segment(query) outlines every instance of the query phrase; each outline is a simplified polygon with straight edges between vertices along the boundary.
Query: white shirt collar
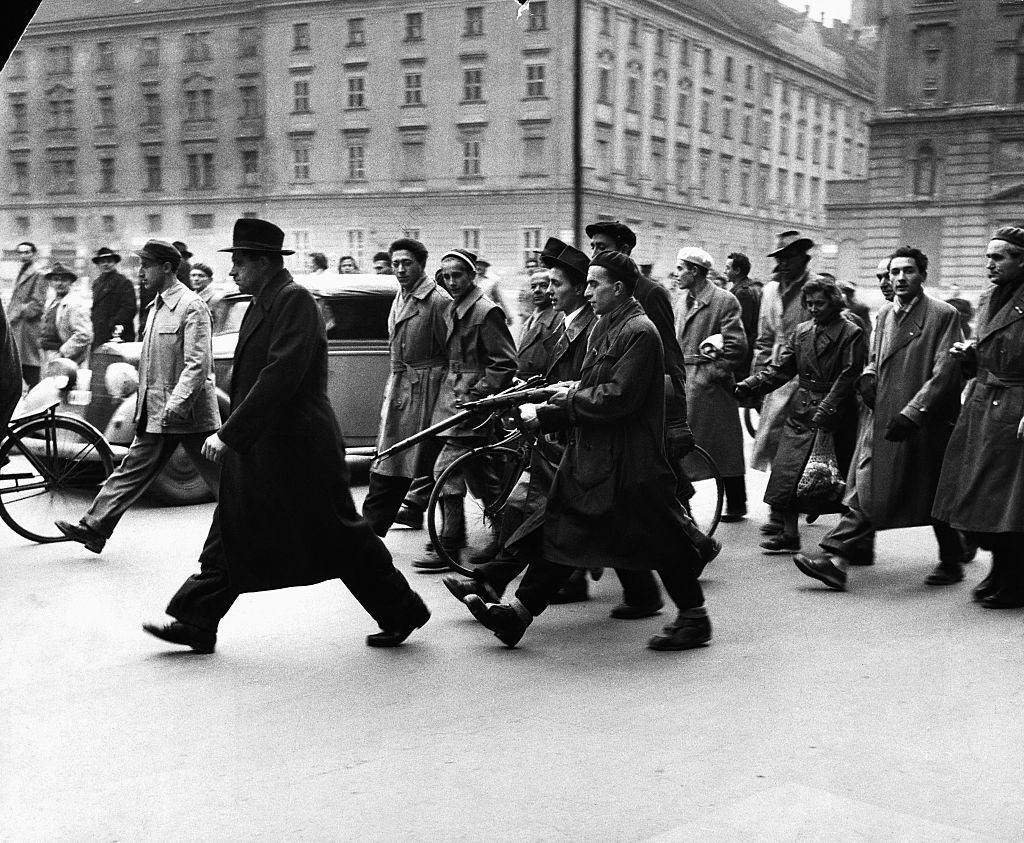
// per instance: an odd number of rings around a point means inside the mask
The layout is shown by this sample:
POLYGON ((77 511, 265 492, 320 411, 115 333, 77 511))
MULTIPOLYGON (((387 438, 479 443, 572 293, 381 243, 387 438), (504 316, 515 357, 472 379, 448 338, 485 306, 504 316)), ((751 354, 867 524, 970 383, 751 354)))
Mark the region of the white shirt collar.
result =
POLYGON ((578 315, 582 312, 585 307, 589 307, 589 304, 585 304, 569 314, 565 316, 563 324, 565 329, 567 330, 578 315))

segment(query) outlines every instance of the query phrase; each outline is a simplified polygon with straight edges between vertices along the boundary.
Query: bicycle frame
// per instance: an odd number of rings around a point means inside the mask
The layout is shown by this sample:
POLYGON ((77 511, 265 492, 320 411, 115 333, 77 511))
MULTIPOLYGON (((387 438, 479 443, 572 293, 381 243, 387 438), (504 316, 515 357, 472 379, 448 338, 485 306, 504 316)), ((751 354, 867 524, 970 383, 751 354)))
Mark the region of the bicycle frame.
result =
MULTIPOLYGON (((35 470, 36 474, 28 473, 4 473, 0 466, 0 479, 14 482, 14 489, 22 492, 47 488, 48 466, 54 458, 59 457, 66 459, 68 463, 67 471, 55 479, 62 480, 73 469, 77 461, 92 445, 86 444, 75 454, 60 454, 56 436, 57 403, 54 403, 36 412, 22 416, 8 424, 5 436, 0 439, 0 446, 9 440, 15 442, 19 451, 35 470), (45 450, 42 458, 26 445, 21 435, 25 429, 43 419, 49 420, 50 424, 47 428, 47 434, 43 441, 45 450), (26 485, 21 482, 34 476, 45 478, 40 482, 26 485)), ((91 424, 76 416, 67 416, 102 439, 102 433, 91 424)))

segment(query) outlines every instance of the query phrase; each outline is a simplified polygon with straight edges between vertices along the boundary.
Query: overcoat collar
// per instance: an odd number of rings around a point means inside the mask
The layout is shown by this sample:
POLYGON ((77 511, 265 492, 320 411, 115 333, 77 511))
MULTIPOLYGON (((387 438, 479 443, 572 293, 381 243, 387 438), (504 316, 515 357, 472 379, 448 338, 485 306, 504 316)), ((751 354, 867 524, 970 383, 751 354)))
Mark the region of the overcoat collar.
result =
MULTIPOLYGON (((879 360, 879 366, 883 365, 898 351, 916 339, 920 337, 923 331, 925 318, 929 307, 927 295, 922 292, 917 301, 898 325, 891 341, 883 356, 879 360)), ((889 308, 884 317, 888 320, 896 319, 895 309, 889 308)))
POLYGON ((541 335, 542 329, 550 327, 557 314, 553 307, 549 307, 536 314, 536 318, 531 326, 525 330, 520 338, 519 348, 522 350, 534 343, 541 335))
MULTIPOLYGON (((166 307, 173 311, 178 304, 186 288, 180 281, 177 280, 166 290, 158 294, 166 307)), ((155 304, 156 296, 147 306, 152 308, 155 304)))
POLYGON ((572 344, 582 335, 587 334, 597 317, 589 304, 583 307, 575 318, 559 334, 551 354, 548 369, 549 373, 567 352, 572 344))
POLYGON ((283 287, 292 281, 291 274, 285 269, 281 269, 266 284, 256 297, 254 296, 240 327, 238 340, 235 351, 235 362, 239 359, 245 344, 255 331, 271 308, 277 296, 283 287))
MULTIPOLYGON (((988 339, 992 334, 1005 328, 1011 324, 1024 317, 1024 284, 1021 284, 1014 296, 1005 304, 992 320, 980 326, 977 343, 981 343, 988 339)), ((983 313, 987 313, 988 302, 992 294, 991 288, 983 296, 978 309, 983 313)))
POLYGON ((804 341, 809 345, 809 349, 819 371, 823 368, 820 364, 821 358, 826 355, 831 348, 840 341, 846 319, 842 314, 837 314, 833 320, 819 330, 818 326, 811 320, 804 335, 804 341), (823 336, 824 340, 819 350, 818 336, 823 336))
POLYGON ((465 318, 466 314, 484 295, 483 290, 478 286, 474 286, 460 301, 452 303, 452 311, 460 320, 465 318))
POLYGON ((708 306, 711 302, 714 296, 715 286, 713 282, 706 280, 703 286, 695 292, 692 288, 686 292, 685 307, 683 318, 684 325, 701 309, 708 306))
POLYGON ((396 304, 397 312, 395 318, 395 324, 410 319, 420 311, 420 303, 426 299, 437 286, 435 281, 427 276, 423 276, 418 284, 405 296, 400 292, 396 297, 396 304))

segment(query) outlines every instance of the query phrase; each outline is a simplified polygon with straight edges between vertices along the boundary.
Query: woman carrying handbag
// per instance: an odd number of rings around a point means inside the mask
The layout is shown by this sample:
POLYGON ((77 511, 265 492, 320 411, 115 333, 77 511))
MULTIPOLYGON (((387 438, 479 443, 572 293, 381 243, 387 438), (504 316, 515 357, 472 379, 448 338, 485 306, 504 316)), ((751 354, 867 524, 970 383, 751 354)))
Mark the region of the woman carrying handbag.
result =
POLYGON ((842 512, 842 481, 848 470, 856 442, 858 419, 856 383, 866 362, 867 351, 862 329, 843 316, 844 300, 840 290, 834 281, 821 278, 807 281, 802 290, 802 303, 812 318, 798 325, 775 362, 737 385, 734 393, 740 401, 771 392, 799 376, 799 386, 787 406, 787 419, 766 490, 764 501, 784 514, 783 532, 760 544, 767 554, 794 553, 800 550, 798 519, 800 513, 842 512))

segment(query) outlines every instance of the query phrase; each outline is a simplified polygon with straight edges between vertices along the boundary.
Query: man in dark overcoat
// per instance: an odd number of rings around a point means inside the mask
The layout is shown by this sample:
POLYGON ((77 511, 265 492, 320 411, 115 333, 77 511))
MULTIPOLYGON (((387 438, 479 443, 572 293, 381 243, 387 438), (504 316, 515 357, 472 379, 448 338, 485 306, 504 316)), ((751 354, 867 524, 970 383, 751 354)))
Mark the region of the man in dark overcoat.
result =
POLYGON ((740 252, 733 252, 728 255, 724 271, 729 282, 728 291, 735 296, 741 307, 741 319, 747 340, 747 351, 734 371, 737 381, 750 377, 758 331, 758 323, 763 285, 749 277, 751 266, 748 256, 740 252))
POLYGON ((204 456, 221 464, 221 494, 200 560, 200 572, 188 578, 169 603, 166 612, 176 619, 167 625, 145 624, 144 629, 159 638, 201 652, 213 652, 219 622, 241 593, 307 585, 339 577, 383 631, 366 637, 369 646, 397 646, 429 619, 429 610, 394 566, 384 543, 357 512, 349 489, 343 440, 327 395, 327 342, 324 324, 314 297, 283 268, 283 232, 275 224, 245 217, 234 224, 231 273, 240 290, 254 297, 242 323, 235 352, 231 392, 231 413, 219 431, 209 437, 203 447, 204 456))
MULTIPOLYGON (((391 260, 400 289, 392 304, 388 319, 389 334, 390 376, 385 386, 377 448, 381 451, 429 426, 448 367, 446 314, 452 299, 425 271, 428 251, 419 241, 403 238, 390 245, 391 260)), ((371 467, 368 492, 363 505, 363 514, 378 535, 386 536, 415 477, 429 476, 439 449, 434 439, 405 450, 383 460, 375 460, 371 467)))
POLYGON ((849 565, 873 565, 876 531, 930 525, 938 541, 939 564, 925 579, 931 585, 950 585, 963 579, 962 566, 966 551, 962 538, 947 522, 932 517, 932 509, 946 447, 960 408, 961 374, 948 350, 962 338, 957 310, 923 293, 929 259, 920 250, 908 246, 897 249, 890 258, 889 270, 896 297, 893 303, 884 305, 877 316, 871 358, 857 384, 862 398, 873 413, 864 421, 851 467, 845 514, 819 543, 825 553, 815 558, 796 553, 794 561, 800 571, 835 590, 846 590, 849 565))
POLYGON ((98 267, 98 273, 92 284, 92 304, 93 348, 97 348, 112 339, 119 328, 117 335, 122 342, 133 342, 135 338, 135 320, 138 308, 134 286, 130 280, 115 268, 121 260, 120 255, 107 247, 101 247, 91 260, 98 267))
POLYGON ((953 347, 970 381, 962 410, 946 451, 932 516, 968 533, 968 537, 992 553, 992 570, 974 590, 974 599, 988 609, 1006 609, 1024 606, 1024 228, 1004 226, 995 232, 987 248, 987 270, 992 285, 980 298, 975 342, 953 347))
POLYGON ((700 553, 687 534, 683 508, 674 495, 675 479, 664 452, 664 361, 658 331, 632 295, 640 274, 634 262, 622 253, 603 251, 592 259, 588 274, 587 298, 601 319, 593 332, 578 386, 557 391, 548 402, 533 409, 525 405, 522 414, 525 424, 537 424, 542 431, 572 430, 552 487, 544 523, 543 559, 532 561, 511 603, 487 603, 474 593, 464 599, 474 616, 508 646, 515 646, 533 619, 543 611, 577 566, 609 566, 640 570, 656 570, 680 613, 664 633, 649 640, 651 649, 680 650, 708 644, 712 632, 699 582, 700 553))

